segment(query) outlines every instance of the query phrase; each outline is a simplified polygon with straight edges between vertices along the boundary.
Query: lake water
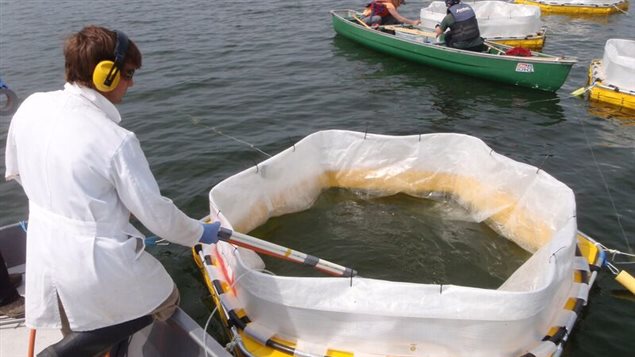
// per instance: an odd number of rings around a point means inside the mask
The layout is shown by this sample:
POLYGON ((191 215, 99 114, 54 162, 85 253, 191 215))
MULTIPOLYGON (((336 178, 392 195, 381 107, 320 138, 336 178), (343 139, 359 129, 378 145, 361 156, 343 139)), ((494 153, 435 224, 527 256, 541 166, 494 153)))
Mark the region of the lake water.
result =
MULTIPOLYGON (((218 182, 263 160, 265 156, 249 146, 215 132, 212 127, 270 154, 278 153, 306 135, 322 129, 343 129, 395 135, 440 132, 457 132, 478 136, 500 154, 539 167, 570 186, 576 194, 578 228, 611 248, 633 253, 635 240, 635 118, 570 96, 572 91, 585 85, 589 61, 601 57, 607 38, 633 38, 635 26, 633 15, 582 17, 543 15, 542 19, 549 32, 543 52, 577 57, 579 61, 558 93, 548 93, 490 83, 391 58, 362 47, 334 34, 328 10, 339 8, 360 8, 366 2, 325 0, 275 1, 236 0, 228 2, 189 0, 176 2, 154 1, 18 1, 0 0, 0 76, 22 99, 34 92, 61 89, 64 81, 62 39, 89 23, 123 30, 140 46, 145 61, 120 109, 124 126, 137 133, 163 193, 194 218, 208 214, 207 192, 218 182)), ((590 303, 566 345, 565 356, 630 356, 635 350, 635 304, 622 296, 622 288, 605 269, 590 294, 590 303)), ((183 295, 182 307, 202 325, 211 311, 209 296, 187 248, 171 245, 151 248, 174 277, 183 295)), ((27 217, 26 198, 16 182, 0 182, 0 225, 8 224, 27 217)), ((409 1, 401 13, 414 19, 426 3, 409 1)), ((0 147, 5 147, 9 118, 0 116, 0 147)), ((325 245, 317 248, 327 256, 341 247, 325 245)), ((209 329, 222 340, 218 322, 209 329)), ((310 227, 311 216, 297 222, 310 227)), ((633 273, 633 265, 623 265, 633 273)))

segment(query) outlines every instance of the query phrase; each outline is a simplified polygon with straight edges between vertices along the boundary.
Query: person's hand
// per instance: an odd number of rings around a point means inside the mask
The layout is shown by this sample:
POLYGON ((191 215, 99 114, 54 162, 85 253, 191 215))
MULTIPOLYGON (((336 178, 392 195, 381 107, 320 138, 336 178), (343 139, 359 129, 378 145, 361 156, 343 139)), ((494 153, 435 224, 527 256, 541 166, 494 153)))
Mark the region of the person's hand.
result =
POLYGON ((443 31, 442 31, 440 26, 438 23, 435 27, 434 32, 436 35, 436 37, 439 37, 443 31))
POLYGON ((419 19, 415 20, 414 20, 412 24, 412 25, 417 26, 421 23, 421 20, 419 19))
POLYGON ((203 228, 203 233, 199 241, 200 242, 206 244, 215 244, 219 240, 218 233, 221 225, 219 221, 209 224, 202 224, 203 228))

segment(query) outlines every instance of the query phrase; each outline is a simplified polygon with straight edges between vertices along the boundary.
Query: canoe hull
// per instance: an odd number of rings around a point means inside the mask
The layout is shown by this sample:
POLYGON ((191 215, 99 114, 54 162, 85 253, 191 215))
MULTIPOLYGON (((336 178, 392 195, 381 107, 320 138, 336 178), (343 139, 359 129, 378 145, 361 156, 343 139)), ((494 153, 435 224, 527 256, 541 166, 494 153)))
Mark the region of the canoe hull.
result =
POLYGON ((543 49, 545 41, 545 37, 544 32, 533 36, 528 36, 525 38, 520 39, 514 38, 488 38, 489 41, 514 47, 521 47, 536 51, 540 51, 543 49))
POLYGON ((539 6, 541 9, 542 13, 578 15, 607 15, 617 13, 626 12, 629 7, 629 3, 625 0, 615 4, 607 4, 604 6, 591 6, 567 4, 557 4, 553 2, 549 2, 526 0, 515 0, 515 3, 520 4, 539 6))
POLYGON ((420 43, 368 28, 346 19, 350 11, 331 11, 333 26, 336 32, 342 36, 375 50, 420 64, 434 67, 451 72, 503 83, 553 92, 559 89, 566 79, 575 61, 574 59, 566 59, 545 55, 541 57, 523 57, 496 55, 487 53, 480 53, 456 49, 429 43, 420 43))
POLYGON ((594 84, 589 91, 589 100, 606 103, 618 107, 635 110, 635 92, 623 90, 611 85, 599 77, 600 69, 602 62, 601 60, 593 60, 589 67, 588 78, 588 84, 594 84))

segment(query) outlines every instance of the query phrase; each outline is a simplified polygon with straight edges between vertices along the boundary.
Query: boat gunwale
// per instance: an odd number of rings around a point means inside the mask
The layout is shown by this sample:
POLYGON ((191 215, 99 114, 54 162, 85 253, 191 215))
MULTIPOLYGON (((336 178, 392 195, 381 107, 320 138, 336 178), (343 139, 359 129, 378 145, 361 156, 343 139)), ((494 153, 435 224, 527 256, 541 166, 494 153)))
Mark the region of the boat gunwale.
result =
POLYGON ((533 40, 546 39, 546 36, 547 30, 546 26, 542 26, 540 30, 534 34, 522 36, 510 36, 504 37, 506 36, 489 37, 483 39, 490 41, 513 40, 533 40))
POLYGON ((589 67, 589 78, 590 82, 593 86, 619 93, 624 95, 635 96, 635 90, 627 89, 623 89, 610 83, 604 78, 600 77, 598 72, 592 71, 597 68, 603 68, 603 64, 601 59, 593 59, 589 67))

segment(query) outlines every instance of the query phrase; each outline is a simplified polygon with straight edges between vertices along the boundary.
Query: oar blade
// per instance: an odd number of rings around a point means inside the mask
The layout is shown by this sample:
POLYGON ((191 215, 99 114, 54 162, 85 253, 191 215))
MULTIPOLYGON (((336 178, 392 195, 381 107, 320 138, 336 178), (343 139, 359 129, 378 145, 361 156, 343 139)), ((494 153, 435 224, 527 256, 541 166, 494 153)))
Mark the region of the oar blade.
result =
POLYGON ((580 96, 584 94, 587 90, 587 87, 582 87, 572 92, 571 93, 572 96, 580 96))

